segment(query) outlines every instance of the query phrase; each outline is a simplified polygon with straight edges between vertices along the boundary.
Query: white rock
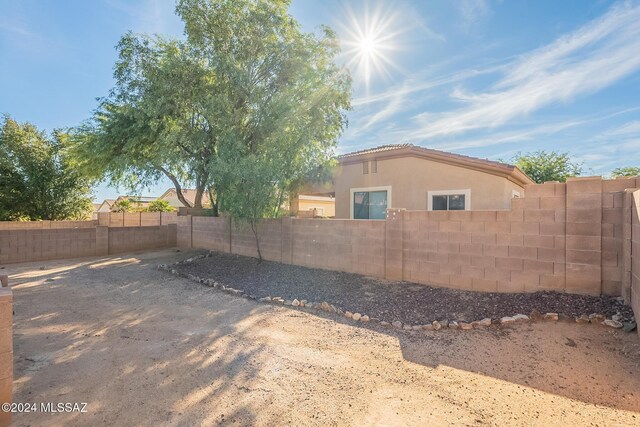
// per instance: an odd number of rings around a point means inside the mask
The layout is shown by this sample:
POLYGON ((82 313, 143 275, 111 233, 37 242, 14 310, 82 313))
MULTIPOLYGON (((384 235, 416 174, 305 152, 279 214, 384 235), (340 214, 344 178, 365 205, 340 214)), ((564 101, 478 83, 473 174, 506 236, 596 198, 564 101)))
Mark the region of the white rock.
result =
POLYGON ((522 314, 517 314, 512 318, 516 321, 520 322, 525 321, 529 321, 529 316, 522 314))
POLYGON ((470 323, 464 322, 460 322, 459 325, 460 329, 465 330, 469 330, 473 328, 473 327, 470 323))
POLYGON ((300 306, 300 301, 298 299, 294 299, 292 302, 292 306, 300 306))
POLYGON ((393 323, 392 321, 392 326, 394 326, 396 328, 402 328, 402 322, 398 321, 394 321, 393 323))
POLYGON ((390 323, 386 321, 381 321, 380 324, 381 326, 385 326, 385 327, 390 325, 390 323))
POLYGON ((369 316, 367 315, 363 315, 360 319, 361 322, 369 322, 370 320, 369 316))
POLYGON ((358 321, 363 316, 359 313, 354 313, 352 317, 354 319, 352 320, 358 321))
POLYGON ((491 325, 491 319, 489 318, 484 318, 484 319, 477 321, 477 325, 484 327, 487 327, 491 325))
POLYGON ((450 321, 448 326, 450 330, 451 329, 458 329, 459 327, 459 323, 456 321, 450 321))
POLYGON ((426 324, 421 326, 423 330, 432 331, 434 330, 434 328, 432 324, 426 324))
POLYGON ((353 313, 349 312, 351 311, 346 311, 345 313, 345 317, 351 319, 353 318, 353 313))
POLYGON ((558 313, 547 313, 543 315, 544 320, 553 321, 558 321, 559 317, 558 313))
POLYGON ((434 330, 440 330, 442 327, 442 325, 437 321, 433 321, 432 324, 434 330))
POLYGON ((513 317, 505 316, 500 319, 500 323, 503 324, 508 324, 516 322, 516 321, 513 317))
POLYGON ((603 323, 604 325, 617 329, 619 329, 623 327, 623 325, 621 322, 611 319, 605 319, 603 323))

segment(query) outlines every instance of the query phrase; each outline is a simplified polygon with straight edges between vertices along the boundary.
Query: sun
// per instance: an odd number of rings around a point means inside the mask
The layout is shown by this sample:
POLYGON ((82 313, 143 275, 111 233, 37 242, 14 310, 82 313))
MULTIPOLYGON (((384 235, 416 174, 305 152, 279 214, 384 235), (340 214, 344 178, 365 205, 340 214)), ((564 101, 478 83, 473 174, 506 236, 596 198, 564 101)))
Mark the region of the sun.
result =
POLYGON ((352 70, 354 77, 368 89, 373 78, 378 76, 390 77, 391 68, 397 68, 391 57, 392 53, 398 49, 395 38, 402 31, 394 28, 395 21, 395 15, 378 10, 370 14, 367 9, 363 16, 359 18, 349 9, 346 14, 347 20, 340 25, 341 29, 343 50, 341 57, 344 58, 346 66, 352 70))

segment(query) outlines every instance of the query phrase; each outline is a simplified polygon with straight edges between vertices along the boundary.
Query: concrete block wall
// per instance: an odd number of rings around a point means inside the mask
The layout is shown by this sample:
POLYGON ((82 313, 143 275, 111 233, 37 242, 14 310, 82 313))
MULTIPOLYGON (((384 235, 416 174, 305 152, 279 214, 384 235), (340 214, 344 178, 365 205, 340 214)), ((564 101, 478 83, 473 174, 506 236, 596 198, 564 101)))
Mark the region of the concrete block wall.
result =
MULTIPOLYGON (((11 287, 0 287, 0 403, 12 403, 13 362, 13 315, 13 304, 11 287)), ((8 426, 11 421, 11 413, 0 411, 0 426, 8 426)))
POLYGON ((108 253, 113 254, 130 252, 144 250, 151 250, 176 246, 176 240, 177 226, 173 224, 162 226, 134 227, 108 228, 108 253))
MULTIPOLYGON (((278 219, 269 219, 261 221, 258 225, 258 231, 260 238, 260 248, 262 256, 266 260, 282 262, 282 220, 278 219)), ((257 257, 257 252, 255 238, 250 226, 246 223, 233 221, 231 227, 232 238, 231 239, 231 252, 235 254, 246 256, 257 257)))
POLYGON ((385 269, 385 221, 333 220, 305 219, 290 219, 292 226, 292 264, 301 265, 310 267, 357 273, 377 277, 384 277, 385 269))
POLYGON ((0 264, 17 263, 22 262, 80 257, 93 255, 96 251, 96 227, 91 228, 30 229, 18 230, 0 230, 0 264))
MULTIPOLYGON (((265 259, 299 265, 359 273, 394 280, 402 280, 468 290, 499 292, 531 292, 546 290, 595 295, 620 295, 631 290, 631 194, 628 190, 640 185, 636 178, 604 180, 600 177, 570 178, 566 183, 549 182, 525 187, 525 197, 513 199, 511 209, 502 211, 407 211, 403 209, 388 209, 386 221, 290 219, 264 220, 259 226, 262 252, 265 259)), ((193 217, 178 217, 178 242, 181 246, 205 248, 256 257, 254 237, 249 227, 230 223, 225 218, 193 217)))
POLYGON ((426 284, 430 283, 458 289, 497 292, 532 292, 540 290, 564 290, 565 242, 564 234, 565 226, 563 197, 557 195, 562 193, 562 187, 553 182, 536 188, 527 199, 514 199, 511 211, 408 211, 404 214, 403 237, 403 279, 426 284))
MULTIPOLYGON (((193 225, 193 247, 222 252, 231 252, 231 221, 229 217, 190 217, 193 225)), ((180 217, 181 220, 186 217, 180 217)))
MULTIPOLYGON (((631 261, 630 266, 630 288, 627 297, 629 302, 633 309, 636 319, 640 319, 640 189, 630 193, 631 209, 631 219, 630 257, 631 261)), ((637 332, 640 334, 640 330, 637 332)))
POLYGON ((112 227, 135 226, 155 226, 172 224, 176 224, 177 220, 177 212, 139 212, 135 213, 99 212, 97 216, 97 225, 112 227))
POLYGON ((173 224, 163 226, 114 228, 99 226, 95 226, 91 228, 63 228, 8 230, 0 230, 0 264, 5 264, 36 261, 106 255, 112 253, 118 253, 148 249, 156 249, 176 246, 176 236, 177 226, 173 224))
POLYGON ((0 230, 14 230, 37 229, 49 229, 72 228, 91 228, 97 226, 97 221, 91 221, 0 221, 0 230))

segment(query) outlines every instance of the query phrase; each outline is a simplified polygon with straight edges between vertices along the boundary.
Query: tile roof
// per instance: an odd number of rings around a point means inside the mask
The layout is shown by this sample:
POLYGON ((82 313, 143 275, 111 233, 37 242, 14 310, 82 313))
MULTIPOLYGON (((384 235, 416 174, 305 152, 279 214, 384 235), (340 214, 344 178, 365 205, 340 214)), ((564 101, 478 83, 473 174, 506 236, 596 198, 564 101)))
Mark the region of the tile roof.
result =
POLYGON ((347 158, 364 155, 403 149, 409 149, 429 154, 437 155, 457 159, 480 163, 490 166, 512 169, 516 166, 505 163, 495 161, 457 154, 449 152, 422 147, 412 144, 405 143, 403 144, 390 144, 348 153, 338 156, 339 159, 347 158))
POLYGON ((457 164, 462 167, 476 168, 501 175, 510 176, 522 185, 534 183, 533 181, 517 167, 510 164, 442 151, 406 143, 404 144, 389 144, 345 154, 338 156, 338 160, 343 161, 346 163, 357 162, 357 157, 362 156, 369 156, 384 153, 383 156, 390 156, 394 155, 393 151, 399 151, 398 156, 411 155, 423 156, 434 161, 457 164))

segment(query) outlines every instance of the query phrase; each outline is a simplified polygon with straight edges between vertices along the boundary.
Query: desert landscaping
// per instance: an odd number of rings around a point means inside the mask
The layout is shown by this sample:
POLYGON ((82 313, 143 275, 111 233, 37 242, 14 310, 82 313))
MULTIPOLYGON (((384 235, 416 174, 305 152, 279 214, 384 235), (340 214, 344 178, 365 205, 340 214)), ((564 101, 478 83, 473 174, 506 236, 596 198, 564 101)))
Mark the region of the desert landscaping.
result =
POLYGON ((455 425, 635 425, 640 407, 640 343, 635 335, 599 325, 577 325, 574 321, 536 322, 471 330, 405 331, 369 323, 355 323, 339 315, 253 301, 158 270, 156 266, 192 258, 196 253, 168 250, 143 254, 22 264, 10 269, 15 301, 15 401, 87 401, 89 414, 76 413, 58 414, 27 413, 14 415, 14 425, 218 424, 259 425, 289 424, 308 425, 383 424, 392 425, 448 424, 455 425))

